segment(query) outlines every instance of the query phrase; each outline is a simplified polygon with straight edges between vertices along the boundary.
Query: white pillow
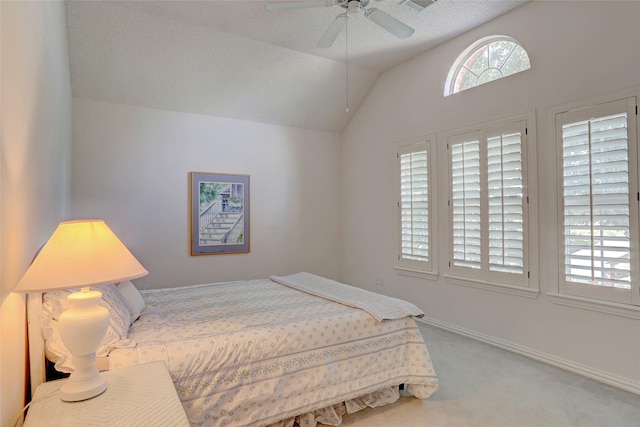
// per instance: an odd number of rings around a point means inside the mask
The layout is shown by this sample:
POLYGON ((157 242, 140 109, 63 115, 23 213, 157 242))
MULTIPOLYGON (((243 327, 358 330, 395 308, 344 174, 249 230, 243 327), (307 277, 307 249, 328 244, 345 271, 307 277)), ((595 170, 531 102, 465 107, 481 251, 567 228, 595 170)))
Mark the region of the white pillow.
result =
POLYGON ((135 286, 130 281, 126 281, 118 284, 117 289, 121 296, 130 313, 132 323, 139 318, 142 311, 145 307, 145 302, 142 296, 135 286))
MULTIPOLYGON (((72 362, 71 355, 59 338, 58 327, 58 321, 60 314, 70 306, 66 296, 80 289, 67 289, 47 292, 43 296, 42 322, 43 334, 45 341, 45 348, 48 359, 55 363, 56 369, 61 372, 72 372, 75 368, 72 362)), ((131 321, 131 316, 128 309, 115 285, 110 284, 92 288, 101 292, 103 296, 98 303, 109 310, 109 324, 104 338, 96 352, 97 357, 106 356, 114 348, 121 348, 135 346, 135 341, 127 339, 128 331, 131 321)))

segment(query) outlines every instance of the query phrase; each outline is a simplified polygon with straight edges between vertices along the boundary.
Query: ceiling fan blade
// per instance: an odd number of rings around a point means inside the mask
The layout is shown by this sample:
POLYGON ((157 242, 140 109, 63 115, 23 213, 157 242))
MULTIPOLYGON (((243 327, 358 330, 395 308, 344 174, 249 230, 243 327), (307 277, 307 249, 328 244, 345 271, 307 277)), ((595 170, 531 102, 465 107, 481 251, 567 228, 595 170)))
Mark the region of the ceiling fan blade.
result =
POLYGON ((269 11, 273 11, 291 9, 309 8, 326 7, 331 6, 335 4, 335 2, 327 0, 322 0, 318 1, 292 1, 272 2, 265 4, 265 9, 269 11))
POLYGON ((316 46, 320 48, 327 48, 333 45, 337 37, 342 30, 346 24, 347 17, 346 12, 337 16, 327 29, 321 38, 318 42, 316 46))
POLYGON ((365 17, 369 19, 400 39, 404 39, 407 38, 413 34, 415 30, 411 27, 382 11, 376 8, 368 8, 365 13, 365 17))

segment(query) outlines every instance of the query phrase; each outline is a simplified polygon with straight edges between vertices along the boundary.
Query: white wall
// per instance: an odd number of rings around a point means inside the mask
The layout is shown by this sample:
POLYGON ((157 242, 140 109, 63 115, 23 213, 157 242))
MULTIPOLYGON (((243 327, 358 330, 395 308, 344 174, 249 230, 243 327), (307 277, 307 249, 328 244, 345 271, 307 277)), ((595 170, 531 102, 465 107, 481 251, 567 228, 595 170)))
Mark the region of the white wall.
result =
MULTIPOLYGON (((374 285, 375 277, 380 275, 386 283, 383 292, 411 300, 424 309, 430 318, 488 340, 528 352, 577 370, 584 369, 620 384, 630 381, 630 388, 640 389, 640 342, 637 338, 638 320, 557 305, 550 301, 547 292, 557 291, 557 242, 555 146, 549 130, 548 110, 559 105, 614 93, 640 85, 640 25, 640 2, 531 2, 385 73, 376 84, 343 135, 344 255, 343 280, 379 291, 374 285), (532 201, 539 213, 540 233, 539 265, 532 266, 542 291, 537 300, 450 284, 441 275, 447 271, 448 249, 446 186, 440 185, 438 198, 437 253, 440 276, 436 282, 400 276, 394 270, 396 251, 394 205, 394 178, 395 144, 431 133, 441 133, 483 122, 530 112, 537 113, 537 141, 538 182, 529 183, 539 199, 532 201), (532 70, 446 98, 442 94, 448 70, 461 51, 481 37, 497 34, 511 35, 524 46, 531 58, 532 70)), ((438 139, 439 183, 446 184, 446 152, 443 139, 438 139)))
POLYGON ((61 220, 67 219, 69 203, 71 131, 71 97, 64 4, 60 2, 13 2, 1 1, 0 5, 1 25, 1 182, 0 193, 2 201, 0 215, 1 242, 0 305, 0 426, 13 426, 24 404, 26 344, 24 296, 11 292, 40 246, 45 242, 61 220))
POLYGON ((341 262, 340 207, 340 136, 336 134, 206 116, 73 99, 72 217, 77 218, 102 217, 149 271, 150 275, 134 282, 141 289, 266 277, 272 274, 288 274, 303 270, 339 279, 341 262), (190 257, 189 242, 188 176, 189 171, 241 174, 250 174, 250 253, 190 257))

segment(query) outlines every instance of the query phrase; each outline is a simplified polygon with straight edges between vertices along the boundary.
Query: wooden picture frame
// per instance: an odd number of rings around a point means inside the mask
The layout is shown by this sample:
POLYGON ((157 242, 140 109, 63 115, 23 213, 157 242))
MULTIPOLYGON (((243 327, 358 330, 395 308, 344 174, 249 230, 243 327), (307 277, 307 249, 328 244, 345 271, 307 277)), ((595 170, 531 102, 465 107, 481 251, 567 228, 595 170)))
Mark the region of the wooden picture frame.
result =
POLYGON ((191 256, 239 253, 250 253, 249 204, 250 189, 249 184, 249 175, 244 175, 198 172, 189 172, 190 190, 189 204, 190 212, 190 230, 191 256))

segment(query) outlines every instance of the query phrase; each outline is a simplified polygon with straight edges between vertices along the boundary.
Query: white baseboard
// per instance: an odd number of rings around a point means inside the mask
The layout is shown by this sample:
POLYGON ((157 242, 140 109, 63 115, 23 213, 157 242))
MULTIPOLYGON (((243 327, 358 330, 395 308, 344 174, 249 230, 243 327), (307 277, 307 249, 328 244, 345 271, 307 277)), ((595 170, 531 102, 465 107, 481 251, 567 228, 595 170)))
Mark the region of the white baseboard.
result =
POLYGON ((606 372, 546 353, 542 352, 477 332, 431 318, 424 317, 415 321, 417 321, 483 342, 508 351, 566 370, 620 389, 636 394, 640 395, 640 382, 635 381, 606 372))

